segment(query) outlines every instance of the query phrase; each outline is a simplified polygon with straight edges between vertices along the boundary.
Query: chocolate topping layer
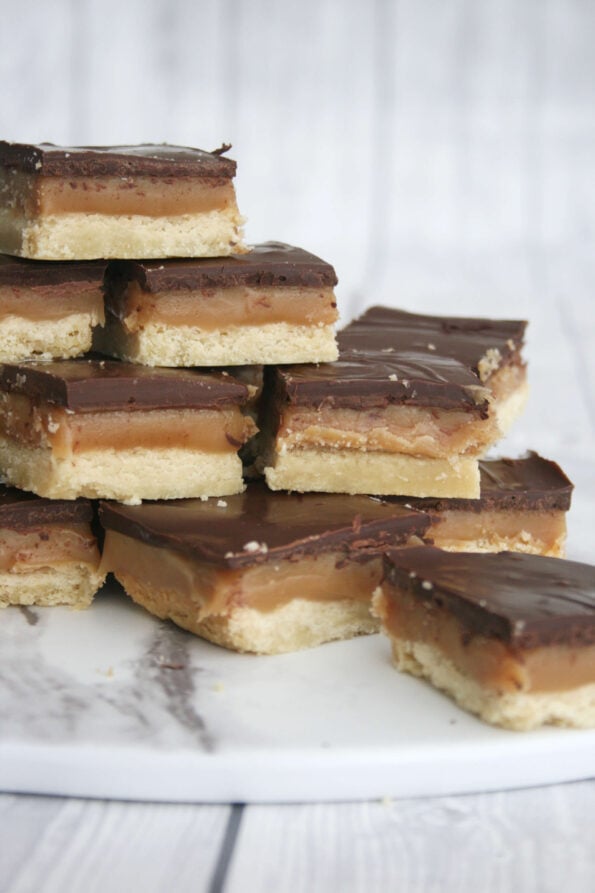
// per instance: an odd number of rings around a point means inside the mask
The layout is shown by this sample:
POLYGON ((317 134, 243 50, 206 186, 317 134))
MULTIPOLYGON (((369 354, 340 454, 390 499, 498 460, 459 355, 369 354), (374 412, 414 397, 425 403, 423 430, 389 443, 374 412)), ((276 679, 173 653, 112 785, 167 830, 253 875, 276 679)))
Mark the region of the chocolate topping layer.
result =
POLYGON ((333 364, 277 366, 272 374, 277 395, 293 404, 344 407, 385 406, 389 403, 463 410, 487 415, 487 390, 479 375, 479 363, 489 354, 498 367, 510 362, 520 363, 520 354, 526 323, 522 321, 501 321, 485 319, 425 316, 383 307, 373 307, 338 334, 339 360, 333 364))
POLYGON ((385 558, 385 578, 391 583, 428 602, 446 606, 471 633, 500 639, 514 647, 529 648, 551 643, 582 645, 595 643, 595 567, 573 561, 519 553, 504 552, 496 554, 462 553, 447 552, 428 546, 391 551, 385 558))
POLYGON ((91 522, 94 516, 92 501, 81 498, 74 500, 58 500, 42 498, 30 493, 0 483, 0 528, 7 528, 21 530, 31 527, 52 524, 91 522))
POLYGON ((38 175, 54 177, 132 177, 136 176, 232 178, 236 171, 236 162, 221 155, 228 147, 210 152, 188 147, 182 147, 163 144, 157 145, 149 144, 133 146, 87 147, 61 147, 48 143, 36 144, 23 144, 0 141, 0 166, 38 175))
POLYGON ((117 294, 119 285, 128 281, 136 281, 145 292, 156 293, 166 291, 220 288, 232 288, 240 286, 265 287, 301 286, 314 288, 333 287, 337 282, 335 271, 331 265, 302 249, 276 242, 268 242, 251 247, 250 253, 222 258, 176 259, 160 261, 113 261, 108 266, 106 276, 106 288, 109 297, 117 294))
POLYGON ((219 500, 215 498, 148 502, 135 506, 106 502, 100 504, 99 514, 103 526, 155 546, 169 548, 213 565, 234 568, 287 558, 297 560, 304 556, 337 550, 352 558, 369 556, 403 542, 411 535, 423 536, 430 520, 422 514, 364 496, 349 496, 337 494, 305 494, 273 492, 260 483, 252 483, 244 493, 219 500))
POLYGON ((61 406, 76 412, 120 410, 182 408, 214 408, 231 404, 241 404, 248 399, 248 387, 228 375, 196 369, 176 369, 140 366, 130 363, 92 358, 79 358, 50 362, 25 362, 18 364, 3 364, 0 368, 0 390, 28 395, 31 399, 61 406))
POLYGON ((477 500, 450 498, 419 498, 393 497, 394 501, 408 504, 422 511, 471 510, 477 512, 496 510, 566 511, 570 508, 573 485, 558 465, 554 462, 543 458, 535 452, 529 452, 527 456, 519 459, 479 460, 481 497, 477 500))
POLYGON ((75 283, 87 284, 99 287, 102 285, 106 262, 102 261, 53 261, 49 262, 23 259, 0 254, 0 287, 6 286, 16 288, 32 288, 75 283))

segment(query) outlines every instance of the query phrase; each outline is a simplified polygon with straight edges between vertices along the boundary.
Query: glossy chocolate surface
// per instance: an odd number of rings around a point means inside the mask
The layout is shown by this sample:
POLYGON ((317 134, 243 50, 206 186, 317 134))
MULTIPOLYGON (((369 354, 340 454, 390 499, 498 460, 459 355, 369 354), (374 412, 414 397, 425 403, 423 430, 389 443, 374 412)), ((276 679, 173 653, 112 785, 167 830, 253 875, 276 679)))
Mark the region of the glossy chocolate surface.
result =
POLYGON ((90 500, 81 498, 74 500, 47 499, 0 483, 0 529, 10 529, 23 530, 30 527, 52 524, 91 522, 94 516, 93 506, 90 500))
POLYGON ((215 408, 231 404, 241 404, 248 399, 248 387, 228 375, 196 369, 174 369, 144 366, 113 360, 80 358, 48 362, 25 362, 17 364, 4 364, 0 366, 0 390, 26 395, 36 401, 62 406, 75 412, 119 410, 185 408, 215 408))
POLYGON ((23 288, 41 288, 49 286, 77 283, 101 287, 106 265, 106 261, 38 261, 0 255, 0 287, 23 288))
POLYGON ((396 501, 408 504, 422 511, 468 510, 479 512, 497 510, 566 511, 570 508, 573 485, 562 470, 555 462, 546 459, 531 451, 527 456, 517 459, 479 460, 481 497, 477 500, 465 499, 392 497, 396 501))
POLYGON ((171 549, 208 563, 225 567, 239 567, 286 558, 293 560, 331 550, 342 552, 349 558, 374 554, 403 542, 411 535, 423 536, 430 520, 422 514, 365 496, 350 496, 338 494, 301 494, 270 491, 262 483, 254 483, 242 494, 219 498, 148 502, 135 506, 102 501, 99 513, 103 526, 155 546, 171 549))
POLYGON ((78 147, 61 147, 50 143, 34 144, 23 144, 0 141, 0 166, 42 176, 61 177, 128 177, 141 176, 176 177, 180 176, 230 178, 236 174, 236 162, 222 155, 229 147, 223 146, 211 153, 195 148, 174 146, 165 144, 148 144, 132 146, 78 147))
POLYGON ((262 287, 290 287, 325 288, 336 286, 337 278, 332 266, 319 258, 302 249, 276 242, 269 242, 250 247, 249 253, 222 258, 172 259, 160 261, 113 261, 107 266, 106 285, 108 296, 117 295, 119 286, 129 281, 136 281, 145 292, 156 293, 164 291, 233 288, 241 286, 262 287))
POLYGON ((519 362, 526 323, 522 321, 426 316, 383 307, 373 307, 338 334, 339 361, 331 364, 279 366, 272 372, 273 388, 279 400, 288 400, 291 404, 355 408, 399 404, 463 410, 487 415, 487 391, 479 376, 478 366, 489 351, 499 351, 500 365, 519 362))
POLYGON ((595 643, 595 566, 556 558, 509 552, 490 554, 446 552, 429 546, 391 551, 385 558, 385 577, 388 582, 427 602, 445 606, 470 633, 498 638, 514 646, 528 648, 551 643, 578 645, 595 643))

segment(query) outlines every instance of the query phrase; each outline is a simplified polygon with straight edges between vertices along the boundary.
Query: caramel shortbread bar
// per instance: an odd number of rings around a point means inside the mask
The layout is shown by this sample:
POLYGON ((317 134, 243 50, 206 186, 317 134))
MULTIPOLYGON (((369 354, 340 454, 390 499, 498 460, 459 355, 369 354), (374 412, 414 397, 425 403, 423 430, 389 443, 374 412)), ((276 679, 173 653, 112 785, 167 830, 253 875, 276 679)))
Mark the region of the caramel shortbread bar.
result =
POLYGON ((105 264, 99 261, 73 262, 49 262, 33 261, 0 255, 0 362, 13 362, 28 358, 48 359, 78 356, 91 349, 93 330, 104 323, 104 307, 102 287, 105 264))
POLYGON ((549 724, 587 728, 595 726, 595 567, 563 559, 507 552, 498 554, 452 553, 427 546, 391 552, 385 558, 384 580, 373 599, 373 607, 391 641, 395 664, 400 670, 425 678, 451 696, 459 705, 488 722, 513 729, 525 730, 549 724))
POLYGON ((512 551, 563 557, 565 552, 566 532, 566 513, 570 507, 573 485, 556 463, 531 452, 523 458, 480 460, 480 499, 446 499, 435 498, 413 499, 399 498, 431 516, 432 524, 429 534, 435 546, 446 550, 488 552, 512 551))
POLYGON ((333 364, 274 367, 267 371, 263 420, 263 463, 268 484, 274 489, 317 490, 395 495, 479 498, 479 459, 502 434, 525 402, 526 386, 525 366, 521 358, 525 322, 426 316, 375 306, 339 333, 339 361, 333 364))
POLYGON ((95 147, 61 147, 46 143, 38 145, 0 142, 0 251, 28 258, 51 260, 79 260, 98 258, 148 258, 178 256, 219 256, 242 250, 241 219, 238 212, 233 181, 236 170, 236 162, 222 156, 228 147, 211 152, 190 148, 166 145, 95 147))
POLYGON ((44 363, 36 362, 0 365, 0 472, 8 483, 51 498, 102 497, 132 502, 148 499, 219 495, 240 492, 243 488, 241 461, 237 451, 254 431, 254 423, 241 412, 248 397, 248 388, 228 375, 197 370, 152 369, 122 362, 81 358, 44 363))
POLYGON ((271 654, 291 651, 377 631, 378 623, 370 614, 370 599, 382 573, 381 551, 420 539, 430 522, 422 513, 362 496, 272 493, 261 483, 252 483, 243 494, 223 499, 169 501, 130 506, 101 502, 100 519, 106 531, 103 555, 104 570, 113 572, 132 599, 160 618, 169 618, 181 627, 232 650, 271 654))
POLYGON ((91 502, 83 499, 72 501, 46 499, 0 484, 0 608, 8 605, 39 606, 67 605, 78 608, 88 607, 105 578, 105 572, 100 570, 100 556, 92 525, 94 514, 91 502))
POLYGON ((290 363, 333 361, 338 357, 333 326, 337 318, 336 302, 333 289, 337 280, 332 266, 304 250, 280 243, 271 242, 252 247, 249 253, 225 258, 179 259, 160 262, 134 261, 109 263, 106 276, 106 328, 100 332, 95 345, 105 353, 141 364, 168 366, 231 366, 262 363, 290 363))

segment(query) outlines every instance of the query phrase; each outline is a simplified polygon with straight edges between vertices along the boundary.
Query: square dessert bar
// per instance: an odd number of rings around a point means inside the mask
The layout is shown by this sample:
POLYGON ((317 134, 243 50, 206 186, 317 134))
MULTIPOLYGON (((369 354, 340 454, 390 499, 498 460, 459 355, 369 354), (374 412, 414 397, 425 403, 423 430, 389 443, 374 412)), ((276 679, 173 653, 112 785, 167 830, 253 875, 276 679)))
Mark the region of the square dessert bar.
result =
POLYGON ((248 398, 248 387, 228 375, 197 370, 152 369, 116 361, 80 358, 45 363, 37 362, 0 365, 0 473, 11 484, 51 498, 106 497, 133 503, 142 499, 221 495, 239 492, 243 489, 242 466, 237 452, 254 430, 254 423, 241 412, 248 398))
POLYGON ((262 448, 266 480, 271 488, 397 495, 478 498, 480 493, 478 460, 502 434, 525 403, 526 377, 521 355, 525 322, 425 316, 382 307, 373 307, 338 334, 339 360, 335 364, 276 366, 266 371, 262 448))
POLYGON ((84 499, 72 501, 46 499, 0 484, 0 607, 11 605, 35 605, 42 606, 65 605, 80 608, 88 607, 105 578, 105 572, 100 571, 100 555, 93 529, 94 511, 90 501, 84 499))
POLYGON ((105 263, 100 261, 72 262, 49 262, 33 261, 0 255, 0 362, 13 362, 28 358, 48 359, 78 356, 91 349, 93 329, 104 323, 104 305, 102 288, 105 263))
POLYGON ((28 258, 51 260, 185 256, 217 256, 242 251, 241 224, 233 182, 236 171, 236 162, 222 156, 229 146, 212 152, 191 148, 166 145, 95 147, 61 147, 50 144, 20 144, 1 141, 0 146, 0 251, 28 258))
POLYGON ((526 456, 518 459, 480 460, 480 499, 412 498, 399 497, 400 500, 429 515, 433 524, 428 534, 435 546, 446 550, 489 552, 512 551, 563 557, 565 552, 566 530, 566 513, 570 507, 573 485, 556 463, 531 452, 526 456))
POLYGON ((488 722, 514 729, 529 729, 549 724, 588 728, 595 726, 595 567, 558 558, 506 552, 498 554, 450 553, 428 546, 390 552, 385 558, 384 579, 372 605, 391 641, 396 668, 424 678, 450 695, 459 705, 488 722))
POLYGON ((423 514, 364 496, 273 493, 260 482, 249 485, 243 494, 223 499, 169 501, 130 506, 101 502, 100 519, 106 531, 103 555, 104 570, 113 572, 131 598, 157 616, 173 620, 176 624, 215 643, 234 650, 270 654, 291 651, 377 631, 378 623, 370 614, 370 600, 382 573, 382 550, 419 541, 430 522, 423 514))
POLYGON ((334 361, 338 356, 333 326, 338 316, 333 288, 338 280, 332 266, 304 250, 280 243, 271 242, 252 247, 249 253, 223 258, 180 259, 150 262, 146 261, 110 262, 106 276, 106 328, 98 334, 97 347, 105 353, 141 364, 168 366, 224 366, 269 363, 334 361))

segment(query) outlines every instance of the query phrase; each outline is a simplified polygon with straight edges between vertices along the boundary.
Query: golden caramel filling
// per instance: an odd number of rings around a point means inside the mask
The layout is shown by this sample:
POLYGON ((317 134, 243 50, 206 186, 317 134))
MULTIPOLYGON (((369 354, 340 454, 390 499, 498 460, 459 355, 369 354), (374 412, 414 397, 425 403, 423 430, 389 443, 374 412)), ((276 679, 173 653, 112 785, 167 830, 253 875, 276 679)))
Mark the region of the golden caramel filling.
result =
POLYGON ((396 589, 385 582, 382 587, 384 592, 382 619, 388 633, 396 639, 427 644, 441 652, 462 674, 471 678, 481 685, 498 693, 563 691, 594 682, 595 646, 587 645, 579 647, 562 644, 544 645, 532 648, 522 648, 507 644, 498 639, 468 632, 458 618, 433 602, 423 600, 396 589))
POLYGON ((211 453, 235 452, 255 432, 255 426, 251 419, 243 416, 237 406, 214 409, 160 409, 74 413, 48 404, 36 405, 23 394, 0 394, 0 432, 10 438, 31 447, 48 446, 58 458, 97 449, 131 449, 137 447, 161 449, 174 448, 199 450, 211 453))
POLYGON ((292 287, 255 288, 246 286, 230 288, 206 288, 195 291, 180 291, 152 294, 144 293, 137 282, 130 282, 123 300, 123 308, 116 312, 128 332, 138 332, 149 322, 177 326, 195 326, 208 331, 220 330, 228 326, 260 326, 264 324, 282 322, 303 326, 334 323, 338 317, 333 288, 323 289, 292 287))
POLYGON ((528 550, 543 552, 558 552, 563 545, 566 534, 566 519, 565 512, 558 510, 545 512, 536 510, 518 511, 509 510, 477 512, 458 510, 447 510, 433 515, 433 524, 430 535, 439 548, 460 550, 470 544, 480 547, 501 542, 516 543, 528 550))
POLYGON ((91 531, 89 523, 74 523, 70 524, 36 526, 22 530, 0 529, 0 570, 4 572, 17 573, 26 573, 36 568, 45 567, 56 567, 65 563, 85 564, 97 568, 100 558, 95 538, 91 531))
POLYGON ((474 414, 431 408, 390 405, 386 407, 366 410, 298 407, 289 407, 283 410, 277 436, 277 449, 327 448, 380 451, 438 458, 453 454, 470 456, 481 455, 497 436, 495 419, 480 420, 474 414))
POLYGON ((183 215, 222 210, 230 206, 235 207, 235 192, 232 182, 227 179, 178 177, 165 178, 153 177, 136 177, 132 178, 106 177, 91 178, 79 177, 64 179, 57 177, 39 177, 37 181, 37 212, 43 215, 55 215, 69 213, 96 213, 110 215, 144 215, 154 217, 183 215))
POLYGON ((11 286, 0 286, 0 320, 10 316, 17 316, 35 322, 58 320, 74 314, 88 314, 99 323, 104 322, 104 308, 102 291, 98 286, 80 285, 75 282, 34 288, 11 286))
MULTIPOLYGON (((480 419, 473 413, 429 407, 394 405, 361 409, 296 406, 288 406, 282 410, 276 438, 277 451, 305 448, 322 448, 382 451, 434 458, 447 458, 454 455, 471 457, 483 455, 488 447, 496 441, 501 433, 496 412, 492 411, 487 419, 480 419)), ((496 404, 512 396, 525 380, 525 369, 521 366, 505 366, 493 373, 488 380, 496 404)), ((480 398, 485 392, 478 390, 480 398)))
POLYGON ((268 612, 296 598, 314 601, 341 600, 368 602, 381 577, 381 560, 377 557, 365 562, 345 561, 345 556, 336 552, 328 552, 294 561, 288 559, 274 560, 239 569, 218 568, 167 549, 149 545, 108 529, 103 550, 103 568, 119 576, 132 578, 158 591, 165 600, 168 592, 175 593, 176 603, 182 597, 195 609, 197 618, 228 613, 234 607, 247 607, 268 612))

